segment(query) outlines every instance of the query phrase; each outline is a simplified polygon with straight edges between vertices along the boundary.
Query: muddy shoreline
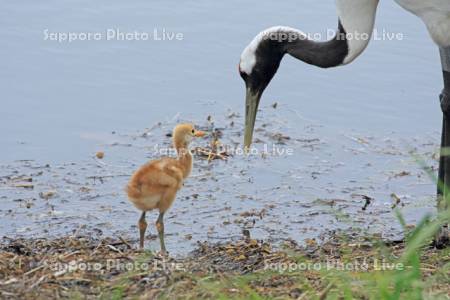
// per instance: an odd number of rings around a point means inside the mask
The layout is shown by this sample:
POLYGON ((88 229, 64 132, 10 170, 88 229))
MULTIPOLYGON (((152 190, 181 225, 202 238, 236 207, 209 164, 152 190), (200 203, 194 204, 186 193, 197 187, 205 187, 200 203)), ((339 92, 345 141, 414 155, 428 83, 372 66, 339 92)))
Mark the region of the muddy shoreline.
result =
MULTIPOLYGON (((381 263, 384 269, 394 266, 405 250, 403 229, 395 213, 401 212, 408 230, 413 230, 423 217, 435 215, 434 183, 428 174, 436 171, 438 142, 431 136, 401 140, 394 133, 389 137, 377 137, 348 132, 332 138, 324 127, 304 123, 301 132, 284 121, 292 111, 270 105, 261 114, 268 123, 260 122, 255 135, 255 154, 243 156, 239 152, 242 128, 240 114, 230 111, 220 116, 208 116, 194 123, 211 134, 194 146, 195 160, 193 173, 179 194, 166 219, 166 243, 171 257, 163 258, 153 252, 158 248, 156 230, 150 226, 146 240, 146 252, 136 250, 138 235, 136 225, 139 214, 125 198, 124 187, 132 171, 147 160, 171 154, 170 133, 174 124, 187 120, 179 118, 132 133, 111 132, 85 160, 55 164, 30 160, 23 160, 0 165, 0 234, 3 238, 0 248, 0 292, 2 298, 20 299, 25 298, 111 298, 214 299, 218 297, 237 298, 325 299, 329 294, 339 294, 345 284, 357 295, 368 298, 368 291, 377 293, 369 287, 375 280, 367 280, 368 287, 362 289, 357 283, 368 275, 378 278, 380 274, 403 276, 395 270, 377 270, 381 263), (363 257, 371 260, 363 270, 339 270, 347 263, 356 264, 359 269, 363 257), (327 270, 314 270, 316 264, 327 270), (350 276, 351 280, 341 280, 343 275, 350 276)), ((450 293, 443 282, 449 258, 448 249, 438 250, 426 244, 421 250, 421 274, 415 279, 427 283, 426 292, 431 295, 446 295, 450 293)), ((148 216, 149 225, 157 218, 155 213, 148 216)))
MULTIPOLYGON (((399 140, 395 133, 386 137, 367 136, 356 132, 347 132, 334 137, 327 132, 327 128, 302 121, 300 131, 290 120, 297 117, 298 113, 280 105, 268 105, 260 112, 261 118, 255 132, 255 154, 248 156, 240 154, 243 126, 240 114, 230 110, 220 115, 206 116, 198 120, 191 120, 211 135, 195 144, 196 152, 193 174, 185 183, 167 217, 166 231, 168 247, 174 249, 173 254, 186 254, 193 250, 199 241, 218 242, 240 238, 242 230, 250 230, 253 237, 277 244, 291 238, 301 243, 310 238, 316 238, 327 230, 343 229, 362 234, 381 234, 384 239, 396 240, 402 238, 402 232, 392 208, 399 207, 411 227, 426 215, 435 213, 434 184, 415 157, 420 157, 431 171, 436 171, 438 142, 433 135, 399 140), (218 156, 207 155, 215 138, 218 143, 218 156)), ((171 121, 154 123, 146 129, 130 132, 112 131, 99 137, 98 147, 81 161, 56 163, 25 160, 0 165, 0 235, 26 238, 33 237, 54 238, 81 233, 111 236, 122 236, 128 239, 136 238, 138 213, 129 203, 124 192, 124 187, 133 171, 148 160, 165 155, 173 155, 170 146, 170 133, 175 123, 188 121, 176 115, 171 121)), ((150 248, 156 249, 155 228, 149 227, 150 248)), ((157 214, 150 214, 148 220, 151 225, 157 214)))
MULTIPOLYGON (((69 236, 58 239, 3 239, 0 249, 0 294, 3 299, 63 299, 80 297, 84 299, 114 298, 167 299, 214 299, 219 295, 231 298, 245 298, 253 294, 263 297, 277 297, 281 299, 295 299, 326 298, 329 294, 340 293, 338 283, 325 276, 326 272, 341 272, 361 276, 406 271, 408 266, 396 262, 405 250, 404 242, 385 243, 374 237, 358 238, 340 235, 328 235, 321 244, 314 240, 308 240, 305 246, 300 246, 294 241, 287 241, 277 248, 266 242, 249 238, 242 238, 236 242, 210 243, 198 243, 194 251, 183 257, 162 257, 152 252, 136 250, 131 241, 106 237, 100 239, 90 236, 69 236), (206 284, 210 280, 222 283, 217 289, 206 284), (239 280, 245 281, 246 288, 240 289, 239 280)), ((449 249, 438 250, 429 245, 421 248, 422 281, 431 283, 425 287, 426 293, 444 296, 450 293, 444 274, 450 260, 449 249)), ((358 289, 359 284, 355 280, 354 293, 363 296, 367 291, 358 289)))

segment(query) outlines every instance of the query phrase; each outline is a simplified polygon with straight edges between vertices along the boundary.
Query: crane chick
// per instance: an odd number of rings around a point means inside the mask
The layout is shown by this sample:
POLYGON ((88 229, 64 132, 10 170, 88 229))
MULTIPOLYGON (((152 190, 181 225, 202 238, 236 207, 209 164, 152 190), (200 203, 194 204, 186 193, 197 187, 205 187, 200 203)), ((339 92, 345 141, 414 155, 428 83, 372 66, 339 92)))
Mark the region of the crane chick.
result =
POLYGON ((133 203, 135 207, 142 211, 138 224, 140 236, 140 248, 144 248, 144 240, 147 227, 146 216, 146 212, 155 209, 159 209, 159 216, 156 222, 156 226, 158 233, 160 242, 161 250, 163 254, 167 253, 164 241, 164 228, 163 217, 166 211, 170 208, 176 197, 176 195, 183 185, 184 180, 188 177, 191 172, 193 159, 189 149, 189 145, 194 137, 201 137, 205 135, 205 132, 196 130, 192 124, 180 124, 175 127, 172 134, 173 145, 177 152, 177 158, 171 158, 167 157, 160 159, 151 161, 139 168, 132 176, 126 188, 129 200, 133 203))

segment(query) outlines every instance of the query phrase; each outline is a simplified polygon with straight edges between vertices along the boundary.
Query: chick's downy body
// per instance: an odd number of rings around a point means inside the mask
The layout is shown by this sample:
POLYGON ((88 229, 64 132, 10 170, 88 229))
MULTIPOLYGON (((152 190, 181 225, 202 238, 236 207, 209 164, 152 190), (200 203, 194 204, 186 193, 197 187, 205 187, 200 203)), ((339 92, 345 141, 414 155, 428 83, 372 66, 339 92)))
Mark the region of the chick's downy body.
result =
POLYGON ((144 237, 147 226, 145 219, 145 212, 155 209, 158 209, 160 213, 156 226, 160 237, 161 249, 165 253, 163 215, 172 205, 176 197, 177 192, 182 188, 184 180, 191 174, 193 159, 188 147, 193 138, 203 136, 204 132, 195 130, 194 126, 190 124, 181 124, 176 126, 173 132, 173 145, 177 152, 177 158, 173 158, 167 157, 149 162, 138 169, 132 176, 126 189, 130 201, 137 208, 143 212, 138 223, 140 234, 140 246, 142 249, 144 242, 144 237))

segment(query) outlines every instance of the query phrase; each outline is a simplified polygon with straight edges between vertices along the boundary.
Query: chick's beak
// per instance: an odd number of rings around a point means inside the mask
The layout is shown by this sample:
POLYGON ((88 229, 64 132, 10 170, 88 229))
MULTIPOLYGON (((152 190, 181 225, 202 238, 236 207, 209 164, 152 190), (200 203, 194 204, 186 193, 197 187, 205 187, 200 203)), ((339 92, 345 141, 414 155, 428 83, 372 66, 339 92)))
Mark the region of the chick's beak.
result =
POLYGON ((206 134, 206 132, 198 130, 196 130, 194 136, 197 137, 204 137, 206 134))

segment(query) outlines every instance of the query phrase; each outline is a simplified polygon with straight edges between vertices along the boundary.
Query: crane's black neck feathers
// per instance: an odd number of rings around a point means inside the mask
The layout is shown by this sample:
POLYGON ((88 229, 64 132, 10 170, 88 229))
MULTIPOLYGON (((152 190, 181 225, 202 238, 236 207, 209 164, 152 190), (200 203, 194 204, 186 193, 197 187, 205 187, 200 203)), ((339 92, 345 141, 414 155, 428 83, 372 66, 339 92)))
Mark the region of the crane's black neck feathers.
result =
POLYGON ((334 38, 328 41, 322 42, 314 41, 307 38, 299 32, 281 30, 272 36, 277 37, 288 36, 291 38, 270 38, 270 34, 264 39, 262 39, 260 44, 256 51, 257 65, 272 64, 276 66, 282 56, 287 53, 296 58, 301 60, 306 63, 323 68, 335 67, 342 64, 349 53, 349 49, 348 42, 346 38, 346 32, 339 20, 338 30, 334 38))
POLYGON ((289 42, 285 44, 286 52, 292 56, 303 61, 303 62, 323 68, 335 67, 343 64, 345 59, 349 53, 349 48, 345 30, 339 20, 338 31, 333 39, 325 42, 318 42, 305 39, 299 39, 289 43, 289 42))
POLYGON ((252 70, 251 74, 241 73, 241 75, 245 81, 248 88, 252 89, 254 93, 258 93, 262 94, 265 88, 270 82, 277 71, 283 57, 286 53, 306 63, 323 68, 328 68, 338 66, 342 64, 349 53, 349 46, 346 37, 346 32, 339 20, 338 30, 334 38, 328 41, 320 42, 307 39, 301 32, 297 32, 282 28, 277 32, 273 32, 261 40, 255 52, 256 62, 252 70), (273 37, 290 36, 291 38, 275 38, 273 37), (292 38, 297 34, 297 38, 292 38))

